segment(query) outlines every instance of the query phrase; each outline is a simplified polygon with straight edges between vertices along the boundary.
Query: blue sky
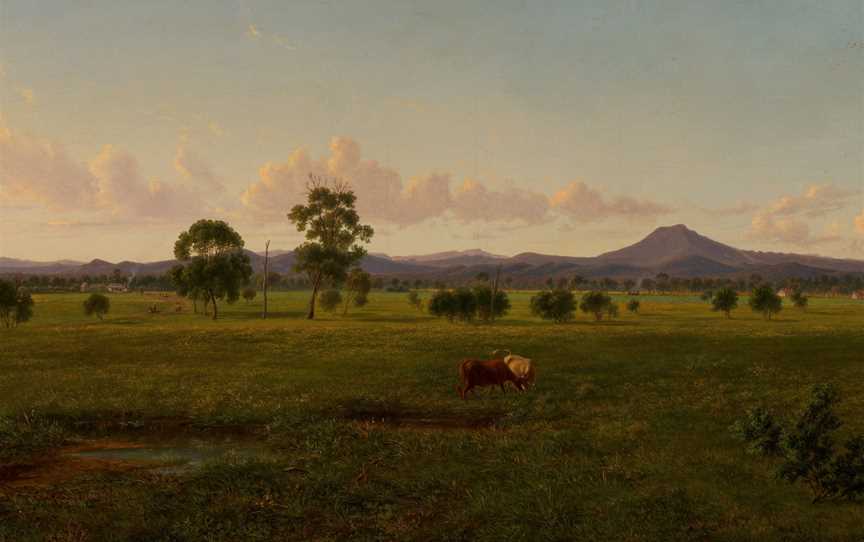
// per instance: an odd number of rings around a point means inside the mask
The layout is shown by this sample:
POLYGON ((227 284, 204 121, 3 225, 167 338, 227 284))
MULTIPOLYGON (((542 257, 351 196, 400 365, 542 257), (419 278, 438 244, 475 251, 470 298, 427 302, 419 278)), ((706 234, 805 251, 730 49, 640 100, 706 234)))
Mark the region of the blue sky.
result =
POLYGON ((684 223, 710 237, 741 247, 864 258, 864 19, 861 2, 389 2, 24 2, 0 0, 0 255, 39 259, 70 258, 150 259, 168 257, 177 233, 201 216, 222 217, 234 223, 253 249, 269 237, 275 246, 290 248, 300 240, 283 216, 300 195, 302 180, 310 171, 347 178, 356 188, 366 217, 379 230, 371 250, 396 254, 476 247, 507 254, 528 250, 589 256, 637 240, 658 225, 684 223))

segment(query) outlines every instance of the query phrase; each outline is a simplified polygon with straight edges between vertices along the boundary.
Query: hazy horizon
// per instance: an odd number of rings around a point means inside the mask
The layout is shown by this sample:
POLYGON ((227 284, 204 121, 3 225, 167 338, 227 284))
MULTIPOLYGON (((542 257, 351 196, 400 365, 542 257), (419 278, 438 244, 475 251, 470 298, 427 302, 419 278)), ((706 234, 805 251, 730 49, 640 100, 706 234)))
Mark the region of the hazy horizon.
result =
POLYGON ((864 5, 858 1, 732 4, 711 2, 645 2, 627 5, 584 2, 401 2, 385 0, 336 5, 325 2, 190 2, 179 5, 127 2, 95 2, 79 5, 0 0, 0 256, 40 261, 92 259, 146 261, 170 259, 176 236, 198 218, 220 218, 232 223, 255 253, 271 238, 271 247, 289 251, 302 240, 284 215, 299 200, 309 172, 347 179, 358 193, 360 216, 377 230, 368 252, 407 255, 476 248, 507 256, 527 251, 589 257, 639 241, 658 226, 682 223, 705 236, 737 248, 864 259, 864 5))

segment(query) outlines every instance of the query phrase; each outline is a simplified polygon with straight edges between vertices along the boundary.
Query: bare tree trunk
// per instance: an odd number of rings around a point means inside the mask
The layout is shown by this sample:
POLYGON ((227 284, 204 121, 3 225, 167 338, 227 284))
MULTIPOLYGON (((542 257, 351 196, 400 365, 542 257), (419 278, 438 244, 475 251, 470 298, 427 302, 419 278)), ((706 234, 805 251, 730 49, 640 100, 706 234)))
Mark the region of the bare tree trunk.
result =
POLYGON ((211 300, 213 307, 213 315, 212 319, 215 321, 218 317, 218 311, 217 304, 215 296, 211 290, 210 294, 211 300))
POLYGON ((264 305, 262 317, 265 319, 267 318, 268 304, 268 299, 267 295, 268 289, 269 267, 269 248, 270 240, 267 240, 265 246, 265 253, 264 272, 263 287, 264 305))
POLYGON ((319 274, 313 281, 313 289, 311 299, 310 298, 309 311, 307 317, 307 319, 313 320, 315 316, 315 307, 316 299, 321 280, 321 275, 319 274))
POLYGON ((499 283, 501 267, 500 263, 497 269, 495 280, 492 287, 492 293, 490 303, 490 323, 494 323, 495 315, 495 302, 497 294, 499 283))

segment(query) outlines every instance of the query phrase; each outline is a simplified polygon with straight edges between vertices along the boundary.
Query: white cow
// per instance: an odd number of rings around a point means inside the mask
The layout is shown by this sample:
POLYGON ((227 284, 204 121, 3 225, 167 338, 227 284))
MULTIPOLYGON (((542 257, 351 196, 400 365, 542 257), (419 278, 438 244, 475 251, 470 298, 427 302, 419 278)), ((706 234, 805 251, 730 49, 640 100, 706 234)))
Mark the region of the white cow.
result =
POLYGON ((508 350, 496 350, 492 352, 492 358, 499 358, 503 359, 510 369, 518 379, 517 387, 523 390, 534 385, 536 373, 535 367, 532 360, 523 356, 513 354, 508 350))

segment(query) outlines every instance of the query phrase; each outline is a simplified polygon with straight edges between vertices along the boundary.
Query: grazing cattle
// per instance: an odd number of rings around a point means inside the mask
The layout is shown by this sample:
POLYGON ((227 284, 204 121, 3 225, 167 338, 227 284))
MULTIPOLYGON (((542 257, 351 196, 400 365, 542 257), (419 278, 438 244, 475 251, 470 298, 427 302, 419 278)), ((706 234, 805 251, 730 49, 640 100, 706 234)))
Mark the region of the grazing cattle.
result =
POLYGON ((527 387, 533 387, 536 376, 536 371, 535 366, 532 360, 523 356, 513 354, 508 350, 496 350, 492 352, 492 358, 501 359, 506 363, 517 378, 516 386, 520 391, 524 391, 527 387))
POLYGON ((502 391, 506 391, 504 386, 505 382, 511 382, 518 387, 518 379, 503 360, 496 359, 490 360, 466 359, 459 364, 459 374, 461 385, 456 387, 463 401, 467 393, 476 387, 499 385, 502 391))

